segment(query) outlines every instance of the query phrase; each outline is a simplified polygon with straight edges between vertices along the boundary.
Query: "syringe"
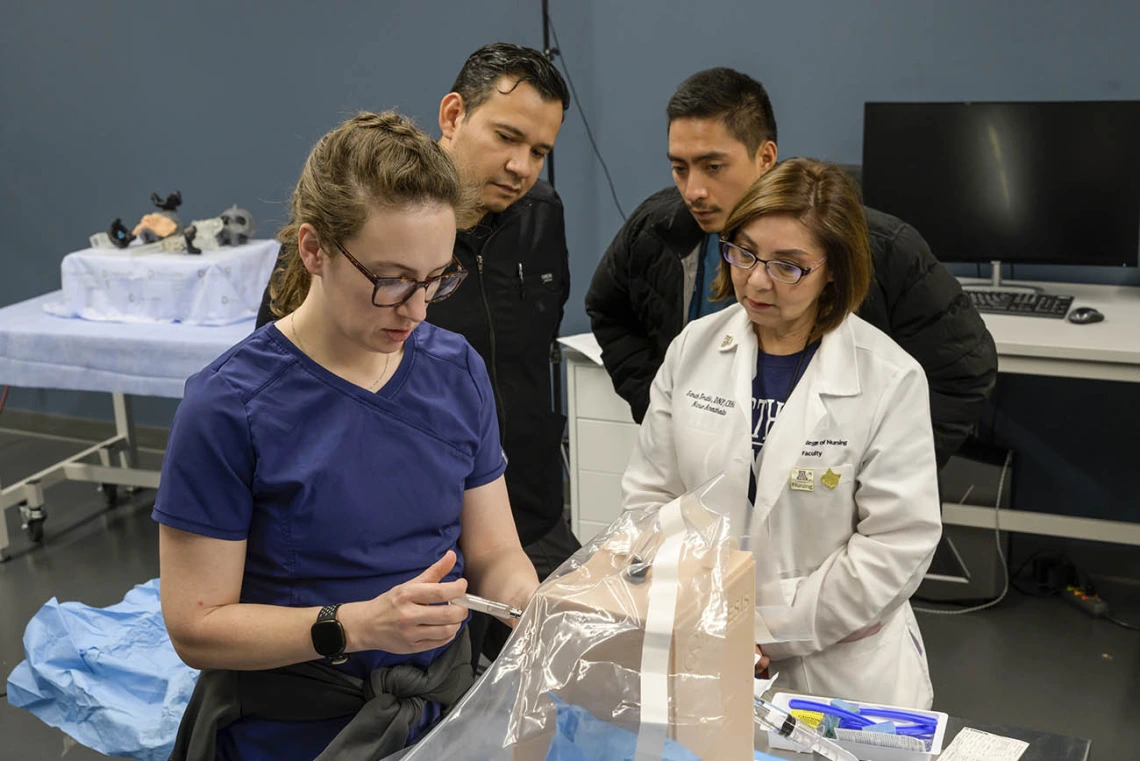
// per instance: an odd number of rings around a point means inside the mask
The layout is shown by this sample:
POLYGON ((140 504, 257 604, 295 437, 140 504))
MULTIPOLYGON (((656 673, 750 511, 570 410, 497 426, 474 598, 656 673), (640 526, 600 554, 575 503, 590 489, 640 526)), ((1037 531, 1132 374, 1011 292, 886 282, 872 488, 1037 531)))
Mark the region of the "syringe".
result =
POLYGON ((451 601, 451 604, 464 606, 471 610, 487 614, 508 622, 521 618, 524 612, 505 603, 490 600, 471 594, 463 594, 451 601))
POLYGON ((803 725, 793 716, 767 701, 757 697, 754 701, 754 719, 756 723, 783 736, 803 749, 817 754, 828 761, 858 761, 856 756, 820 735, 809 727, 803 725))

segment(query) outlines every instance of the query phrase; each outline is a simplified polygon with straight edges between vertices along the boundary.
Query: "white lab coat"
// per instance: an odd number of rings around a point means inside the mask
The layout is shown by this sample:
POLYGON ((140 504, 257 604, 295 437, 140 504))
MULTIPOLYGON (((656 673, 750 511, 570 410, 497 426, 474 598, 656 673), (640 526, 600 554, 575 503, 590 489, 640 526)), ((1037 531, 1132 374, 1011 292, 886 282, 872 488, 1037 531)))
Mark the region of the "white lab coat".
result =
POLYGON ((929 709, 933 695, 923 641, 908 600, 921 581, 942 531, 927 383, 922 367, 884 334, 853 314, 826 336, 769 433, 759 456, 757 493, 753 507, 747 501, 751 456, 751 390, 759 345, 745 308, 738 304, 689 324, 670 346, 652 386, 648 410, 622 484, 626 510, 662 504, 725 472, 714 508, 725 511, 737 536, 748 532, 760 574, 776 574, 780 603, 792 606, 789 630, 815 633, 808 639, 763 645, 783 689, 817 695, 929 709), (840 641, 878 623, 880 632, 848 643, 840 641), (804 489, 791 489, 794 468, 804 489))

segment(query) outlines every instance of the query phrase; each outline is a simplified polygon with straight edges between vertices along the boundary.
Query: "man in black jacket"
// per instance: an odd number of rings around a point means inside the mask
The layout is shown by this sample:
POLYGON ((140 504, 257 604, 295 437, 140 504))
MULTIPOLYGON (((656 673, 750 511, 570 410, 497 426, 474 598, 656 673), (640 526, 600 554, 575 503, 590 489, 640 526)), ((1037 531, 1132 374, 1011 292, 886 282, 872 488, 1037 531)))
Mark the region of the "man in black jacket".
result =
MULTIPOLYGON (((681 84, 668 103, 669 153, 676 187, 659 191, 640 205, 615 237, 599 265, 586 295, 586 309, 616 391, 629 403, 635 420, 640 422, 648 407, 649 389, 669 344, 687 322, 728 305, 709 299, 709 289, 720 261, 716 239, 733 207, 750 185, 777 162, 777 126, 767 93, 759 82, 733 69, 719 68, 698 72, 681 84)), ((967 437, 978 418, 997 373, 996 347, 982 320, 952 274, 938 262, 919 233, 900 219, 866 208, 874 270, 870 292, 858 315, 889 335, 924 367, 928 378, 938 467, 942 467, 967 437)))
MULTIPOLYGON (((508 463, 505 478, 519 538, 542 579, 580 547, 563 515, 561 442, 565 419, 552 405, 550 358, 570 289, 563 206, 551 185, 538 179, 547 153, 551 151, 569 103, 569 92, 559 71, 537 50, 496 42, 471 54, 439 109, 440 143, 455 161, 465 181, 478 188, 481 220, 457 235, 454 256, 472 274, 451 298, 429 308, 427 321, 463 335, 486 362, 495 395, 502 444, 508 463)), ((284 315, 280 308, 275 309, 267 287, 258 319, 258 326, 284 315)), ((488 634, 487 652, 493 655, 506 637, 505 627, 488 634)))

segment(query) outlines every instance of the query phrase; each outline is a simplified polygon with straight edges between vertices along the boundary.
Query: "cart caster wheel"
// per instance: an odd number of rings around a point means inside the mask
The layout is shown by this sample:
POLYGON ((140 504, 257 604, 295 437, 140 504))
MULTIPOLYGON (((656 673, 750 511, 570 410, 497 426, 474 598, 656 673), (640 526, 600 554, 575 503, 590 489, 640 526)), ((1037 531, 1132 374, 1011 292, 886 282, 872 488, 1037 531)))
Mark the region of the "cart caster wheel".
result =
POLYGON ((25 528, 29 538, 34 544, 41 544, 43 541, 43 525, 44 519, 38 519, 28 520, 25 528))
POLYGON ((114 484, 101 484, 100 489, 103 495, 105 507, 109 509, 118 505, 118 486, 114 484))

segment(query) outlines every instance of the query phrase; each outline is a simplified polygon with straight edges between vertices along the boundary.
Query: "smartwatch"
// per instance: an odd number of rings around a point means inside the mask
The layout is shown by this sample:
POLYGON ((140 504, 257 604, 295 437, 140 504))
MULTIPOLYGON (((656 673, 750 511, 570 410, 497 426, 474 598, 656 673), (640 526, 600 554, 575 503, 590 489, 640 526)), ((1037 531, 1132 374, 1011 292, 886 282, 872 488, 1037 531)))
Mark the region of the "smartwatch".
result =
POLYGON ((315 622, 311 628, 311 637, 313 646, 317 653, 328 659, 332 665, 340 665, 348 661, 348 657, 345 653, 346 639, 343 627, 336 617, 340 604, 322 607, 315 622))

